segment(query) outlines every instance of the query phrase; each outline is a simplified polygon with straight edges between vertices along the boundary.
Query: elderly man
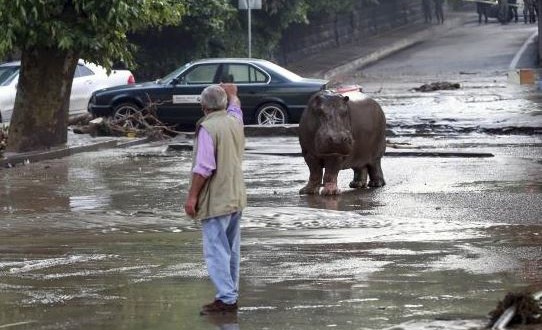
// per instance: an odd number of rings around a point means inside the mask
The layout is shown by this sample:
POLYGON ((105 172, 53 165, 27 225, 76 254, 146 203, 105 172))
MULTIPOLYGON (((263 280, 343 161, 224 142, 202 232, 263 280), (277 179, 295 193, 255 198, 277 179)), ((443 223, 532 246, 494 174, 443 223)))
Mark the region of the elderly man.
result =
POLYGON ((232 84, 222 84, 206 87, 201 95, 201 105, 205 116, 197 123, 191 184, 185 204, 185 211, 189 216, 202 221, 203 243, 203 251, 209 275, 217 291, 213 302, 202 307, 201 315, 229 312, 236 312, 239 286, 240 246, 240 225, 241 213, 246 204, 246 195, 242 169, 242 162, 245 143, 242 114, 236 86, 232 84))

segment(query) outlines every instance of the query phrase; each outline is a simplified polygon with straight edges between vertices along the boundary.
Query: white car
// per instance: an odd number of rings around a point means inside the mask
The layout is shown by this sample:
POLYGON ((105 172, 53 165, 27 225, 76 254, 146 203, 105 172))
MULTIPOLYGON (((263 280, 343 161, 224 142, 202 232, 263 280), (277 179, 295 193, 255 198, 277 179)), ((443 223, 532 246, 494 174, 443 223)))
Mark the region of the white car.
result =
MULTIPOLYGON (((108 76, 106 69, 98 65, 79 60, 77 67, 74 74, 70 99, 69 115, 71 116, 86 113, 88 105, 91 95, 94 91, 109 87, 131 84, 135 84, 135 80, 133 74, 128 70, 112 70, 108 76)), ((0 123, 5 123, 10 121, 12 115, 15 99, 20 67, 20 61, 5 63, 0 65, 0 123)))

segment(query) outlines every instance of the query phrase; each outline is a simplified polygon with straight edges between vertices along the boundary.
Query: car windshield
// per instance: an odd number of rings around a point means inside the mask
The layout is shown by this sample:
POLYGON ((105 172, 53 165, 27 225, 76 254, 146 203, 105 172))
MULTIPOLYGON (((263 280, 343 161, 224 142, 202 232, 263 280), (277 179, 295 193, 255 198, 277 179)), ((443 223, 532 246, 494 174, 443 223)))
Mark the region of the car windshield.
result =
POLYGON ((288 80, 293 81, 298 81, 303 79, 302 77, 282 67, 271 62, 266 62, 265 65, 267 67, 279 74, 287 78, 288 80))
POLYGON ((182 71, 183 71, 188 67, 190 63, 188 63, 184 65, 175 70, 164 77, 156 81, 159 83, 167 84, 170 83, 173 79, 178 77, 182 71))
POLYGON ((18 73, 19 71, 19 66, 0 66, 0 86, 5 86, 9 84, 18 73))

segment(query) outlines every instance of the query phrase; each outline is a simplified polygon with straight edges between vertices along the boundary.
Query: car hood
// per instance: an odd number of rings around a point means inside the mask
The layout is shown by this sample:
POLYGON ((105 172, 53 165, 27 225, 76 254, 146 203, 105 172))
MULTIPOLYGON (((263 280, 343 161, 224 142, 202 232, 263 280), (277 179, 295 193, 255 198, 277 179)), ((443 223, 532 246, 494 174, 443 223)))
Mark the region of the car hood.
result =
POLYGON ((0 86, 0 99, 8 99, 15 95, 16 90, 15 89, 13 86, 0 86))
POLYGON ((13 90, 15 88, 12 86, 0 86, 0 93, 5 93, 5 92, 13 90))

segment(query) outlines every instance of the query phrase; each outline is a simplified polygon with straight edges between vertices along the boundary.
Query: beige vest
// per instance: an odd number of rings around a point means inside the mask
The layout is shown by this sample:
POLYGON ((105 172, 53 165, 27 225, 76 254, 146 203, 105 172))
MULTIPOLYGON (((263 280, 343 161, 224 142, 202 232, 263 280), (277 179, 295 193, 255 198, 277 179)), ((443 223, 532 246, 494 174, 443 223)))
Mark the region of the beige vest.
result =
MULTIPOLYGON (((201 220, 213 217, 220 216, 240 211, 246 206, 246 193, 242 169, 242 163, 245 145, 244 128, 237 118, 227 114, 226 110, 212 112, 202 118, 198 124, 204 127, 212 138, 214 145, 216 164, 216 169, 206 182, 199 195, 196 219, 201 220)), ((194 162, 197 152, 197 140, 196 138, 194 152, 194 162)))

